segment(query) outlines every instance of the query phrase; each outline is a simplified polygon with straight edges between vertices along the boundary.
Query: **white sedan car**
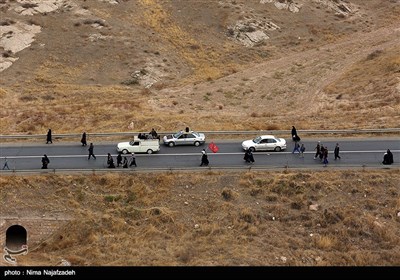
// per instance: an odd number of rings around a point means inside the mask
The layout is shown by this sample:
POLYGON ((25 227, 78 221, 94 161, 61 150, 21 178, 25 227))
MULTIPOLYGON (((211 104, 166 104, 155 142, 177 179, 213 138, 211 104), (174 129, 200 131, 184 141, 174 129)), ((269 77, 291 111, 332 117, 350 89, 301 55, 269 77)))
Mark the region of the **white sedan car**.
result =
POLYGON ((193 145, 197 147, 198 146, 205 143, 205 136, 203 133, 193 132, 195 131, 185 132, 181 131, 174 134, 164 136, 163 139, 164 144, 170 147, 172 147, 178 145, 193 145))
POLYGON ((244 150, 259 151, 276 151, 278 152, 282 150, 285 150, 287 146, 286 144, 286 140, 282 138, 278 138, 272 135, 261 135, 251 140, 247 140, 242 142, 242 147, 244 150))

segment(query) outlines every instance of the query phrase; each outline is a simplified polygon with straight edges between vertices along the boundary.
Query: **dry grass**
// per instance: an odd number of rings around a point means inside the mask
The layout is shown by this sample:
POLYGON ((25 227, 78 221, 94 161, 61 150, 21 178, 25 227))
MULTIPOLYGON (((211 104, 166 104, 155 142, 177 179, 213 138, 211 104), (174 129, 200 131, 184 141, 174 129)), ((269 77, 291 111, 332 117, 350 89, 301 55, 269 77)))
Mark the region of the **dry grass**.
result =
POLYGON ((400 176, 398 170, 375 171, 271 172, 238 172, 200 174, 170 173, 123 175, 111 174, 85 176, 81 175, 70 175, 4 176, 0 178, 1 214, 26 213, 26 216, 41 217, 44 213, 47 217, 64 216, 72 218, 71 222, 27 255, 18 257, 19 265, 57 265, 61 259, 66 259, 74 265, 289 265, 399 265, 400 237, 397 213, 400 207, 400 201, 398 197, 400 176), (308 209, 309 204, 319 204, 318 211, 308 209), (292 184, 294 178, 298 178, 298 184, 292 184))
MULTIPOLYGON (((50 126, 55 133, 80 133, 84 130, 105 132, 120 131, 147 131, 154 127, 159 131, 171 131, 187 126, 200 130, 222 130, 287 129, 294 124, 301 129, 395 127, 400 121, 398 114, 400 107, 398 83, 399 56, 396 51, 400 41, 393 27, 400 20, 394 16, 399 8, 390 2, 376 10, 377 0, 372 0, 362 4, 360 13, 368 14, 373 24, 369 28, 361 17, 337 19, 326 6, 319 9, 304 8, 301 12, 312 13, 300 19, 293 13, 276 13, 274 5, 250 5, 245 1, 223 4, 211 1, 207 6, 204 1, 188 4, 184 1, 166 3, 152 0, 141 0, 136 3, 125 1, 108 9, 99 4, 82 5, 93 17, 73 16, 74 22, 100 23, 102 29, 96 30, 89 24, 74 26, 71 33, 62 31, 72 14, 66 13, 63 21, 47 17, 40 22, 43 26, 40 42, 35 42, 30 51, 17 53, 18 62, 3 72, 0 96, 3 108, 0 112, 0 128, 3 134, 26 133, 45 133, 50 126), (227 27, 244 18, 257 18, 259 12, 282 26, 281 32, 271 33, 268 42, 252 48, 245 47, 226 35, 227 27), (131 81, 134 71, 154 75, 156 81, 150 88, 143 84, 121 85, 125 81, 131 81), (101 35, 107 39, 92 42, 87 38, 94 34, 101 35), (49 40, 57 34, 62 34, 63 40, 49 40), (237 14, 239 8, 246 14, 237 14)), ((7 14, 5 25, 13 25, 20 19, 7 14)))

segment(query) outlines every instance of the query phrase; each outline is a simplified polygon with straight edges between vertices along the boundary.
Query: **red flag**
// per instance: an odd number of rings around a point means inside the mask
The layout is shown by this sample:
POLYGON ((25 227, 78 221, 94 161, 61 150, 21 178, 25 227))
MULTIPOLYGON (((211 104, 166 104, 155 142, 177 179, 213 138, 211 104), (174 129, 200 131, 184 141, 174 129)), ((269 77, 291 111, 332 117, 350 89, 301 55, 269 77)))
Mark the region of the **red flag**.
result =
POLYGON ((208 145, 208 147, 213 153, 217 153, 219 149, 217 145, 212 142, 208 145))

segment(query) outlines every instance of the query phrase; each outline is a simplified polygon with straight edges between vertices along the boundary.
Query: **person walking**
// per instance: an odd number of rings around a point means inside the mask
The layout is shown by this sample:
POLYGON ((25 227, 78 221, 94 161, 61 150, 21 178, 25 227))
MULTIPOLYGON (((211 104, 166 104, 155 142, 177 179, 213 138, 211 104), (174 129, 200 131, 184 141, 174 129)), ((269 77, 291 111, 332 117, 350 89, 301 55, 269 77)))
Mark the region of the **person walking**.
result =
POLYGON ((302 142, 300 149, 300 153, 299 157, 304 158, 304 154, 305 148, 304 144, 302 142))
POLYGON ((46 145, 47 144, 51 143, 52 145, 52 132, 50 128, 47 133, 46 141, 46 145))
POLYGON ((86 132, 83 132, 81 139, 82 146, 87 146, 87 141, 86 132))
POLYGON ((2 169, 4 170, 6 168, 9 170, 10 169, 8 164, 8 160, 7 157, 5 157, 5 161, 2 169))
POLYGON ((201 163, 200 166, 204 166, 202 165, 208 166, 209 164, 208 156, 204 148, 202 151, 201 163))
POLYGON ((299 154, 301 153, 300 150, 300 144, 296 141, 295 140, 294 148, 292 152, 294 154, 296 150, 299 154))
POLYGON ((134 152, 133 153, 132 151, 131 156, 129 167, 133 166, 137 167, 136 160, 134 152))
POLYGON ((327 167, 328 163, 328 149, 329 148, 325 147, 322 153, 323 155, 323 161, 324 167, 327 167))
POLYGON ((339 143, 336 143, 336 145, 334 149, 334 160, 337 160, 338 158, 341 159, 341 157, 339 155, 339 148, 340 150, 339 145, 339 143))
POLYGON ((44 157, 43 155, 41 162, 42 160, 42 168, 40 169, 47 169, 48 167, 48 163, 49 165, 50 161, 46 154, 44 154, 44 157))
POLYGON ((246 162, 247 163, 251 163, 251 164, 255 162, 253 154, 251 149, 249 149, 245 152, 244 159, 246 162))
POLYGON ((117 159, 117 166, 118 168, 121 164, 122 166, 122 155, 119 153, 118 152, 117 159))
POLYGON ((300 139, 297 134, 297 131, 295 127, 293 125, 292 128, 291 133, 292 137, 292 140, 295 141, 299 141, 300 139))
POLYGON ((113 158, 109 152, 108 155, 107 160, 108 168, 115 168, 115 166, 113 158))
POLYGON ((316 150, 316 153, 314 157, 314 160, 318 158, 316 157, 319 157, 321 150, 320 141, 318 141, 317 146, 313 149, 316 150))
POLYGON ((96 158, 96 156, 94 154, 94 147, 93 143, 90 143, 88 150, 89 152, 88 161, 91 157, 92 156, 95 160, 96 158))
POLYGON ((322 162, 325 154, 325 149, 326 151, 327 147, 325 147, 322 145, 321 145, 319 157, 321 163, 322 162))
POLYGON ((126 156, 123 157, 122 167, 124 168, 128 168, 128 161, 126 156))

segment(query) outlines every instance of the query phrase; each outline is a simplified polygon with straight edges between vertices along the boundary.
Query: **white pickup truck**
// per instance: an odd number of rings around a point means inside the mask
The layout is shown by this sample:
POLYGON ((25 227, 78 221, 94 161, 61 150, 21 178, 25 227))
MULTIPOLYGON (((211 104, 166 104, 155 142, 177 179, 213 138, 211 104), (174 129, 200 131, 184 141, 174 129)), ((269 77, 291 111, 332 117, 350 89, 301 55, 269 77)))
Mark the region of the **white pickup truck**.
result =
POLYGON ((129 142, 122 142, 117 145, 117 150, 119 153, 126 154, 134 152, 135 153, 144 153, 151 154, 160 150, 160 146, 159 141, 158 139, 140 139, 136 137, 131 141, 129 142))

